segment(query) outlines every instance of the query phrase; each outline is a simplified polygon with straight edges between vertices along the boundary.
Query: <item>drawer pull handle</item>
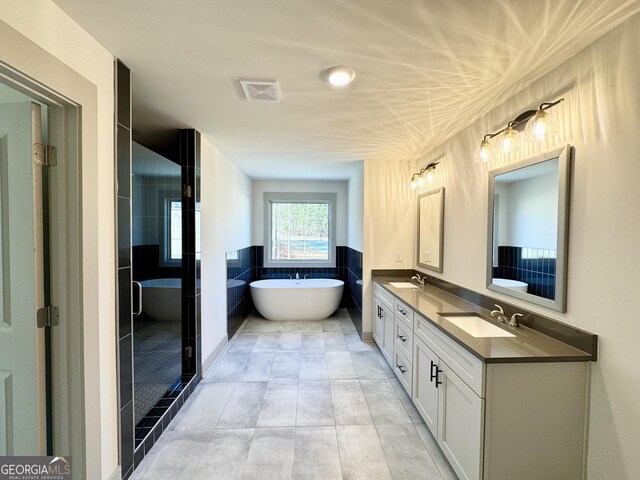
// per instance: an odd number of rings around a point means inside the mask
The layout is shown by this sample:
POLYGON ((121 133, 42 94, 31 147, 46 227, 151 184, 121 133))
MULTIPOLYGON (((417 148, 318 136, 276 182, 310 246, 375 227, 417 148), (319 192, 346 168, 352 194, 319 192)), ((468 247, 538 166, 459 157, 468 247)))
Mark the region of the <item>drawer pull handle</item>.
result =
POLYGON ((437 368, 437 364, 432 361, 431 362, 430 381, 433 381, 435 378, 436 388, 443 382, 439 379, 439 374, 442 373, 442 370, 437 368))
POLYGON ((402 374, 405 374, 407 371, 407 369, 402 366, 398 364, 398 365, 395 366, 400 370, 402 374))
POLYGON ((404 309, 400 308, 398 308, 398 310, 402 315, 406 316, 406 311, 404 309))
POLYGON ((397 335, 397 339, 398 337, 404 344, 407 340, 406 337, 405 337, 401 335, 397 335))

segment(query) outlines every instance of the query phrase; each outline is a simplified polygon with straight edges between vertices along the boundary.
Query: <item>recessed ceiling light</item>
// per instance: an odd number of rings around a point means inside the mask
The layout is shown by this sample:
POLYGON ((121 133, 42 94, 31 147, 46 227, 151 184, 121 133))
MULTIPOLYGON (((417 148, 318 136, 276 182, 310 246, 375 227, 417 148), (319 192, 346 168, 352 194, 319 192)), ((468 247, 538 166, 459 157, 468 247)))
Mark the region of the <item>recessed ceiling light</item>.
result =
POLYGON ((337 87, 341 87, 345 86, 349 84, 354 80, 355 76, 355 72, 352 68, 341 66, 334 66, 324 71, 323 78, 330 84, 337 87))

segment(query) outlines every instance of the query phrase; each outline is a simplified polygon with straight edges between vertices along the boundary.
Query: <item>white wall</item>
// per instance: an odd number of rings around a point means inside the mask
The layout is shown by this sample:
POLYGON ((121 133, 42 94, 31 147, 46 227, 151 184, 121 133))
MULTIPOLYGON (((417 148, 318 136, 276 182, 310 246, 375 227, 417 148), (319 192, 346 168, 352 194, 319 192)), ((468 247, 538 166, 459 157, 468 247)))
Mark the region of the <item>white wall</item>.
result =
POLYGON ((252 230, 253 245, 263 245, 264 241, 263 235, 264 229, 264 207, 263 192, 303 192, 326 193, 337 193, 336 217, 336 244, 339 246, 347 245, 348 229, 347 225, 348 207, 348 183, 345 181, 318 181, 302 180, 298 181, 294 180, 264 180, 253 182, 253 196, 252 213, 253 217, 252 230))
POLYGON ((348 194, 347 243, 346 245, 355 250, 362 252, 363 248, 363 227, 364 205, 364 162, 358 162, 351 177, 348 182, 348 194))
MULTIPOLYGON (((112 55, 84 31, 50 0, 4 0, 0 12, 0 19, 95 85, 97 96, 97 106, 83 105, 82 153, 83 287, 85 357, 84 361, 86 385, 87 437, 87 478, 106 479, 118 468, 118 412, 116 370, 115 291, 114 163, 114 80, 112 55)), ((52 89, 82 103, 75 85, 65 71, 35 62, 29 55, 16 50, 16 46, 12 44, 10 53, 19 65, 11 64, 52 89)), ((0 30, 8 27, 0 24, 0 30)))
POLYGON ((202 357, 204 365, 208 365, 222 342, 226 342, 227 332, 226 261, 225 252, 251 246, 251 224, 252 184, 250 179, 224 156, 203 136, 201 143, 201 270, 202 312, 202 357))
MULTIPOLYGON (((420 160, 420 165, 445 153, 445 159, 438 167, 437 184, 446 187, 444 273, 434 275, 484 294, 513 303, 598 334, 600 339, 598 362, 593 364, 591 392, 588 479, 595 480, 639 478, 640 416, 637 411, 640 391, 640 324, 637 318, 637 296, 640 289, 640 187, 640 138, 637 134, 640 116, 640 14, 631 19, 442 145, 420 160), (485 287, 486 236, 488 170, 569 143, 576 147, 570 205, 567 313, 557 313, 488 291, 485 287), (529 145, 509 162, 485 166, 473 163, 473 153, 483 134, 492 131, 522 111, 562 96, 566 101, 552 110, 559 120, 560 134, 542 146, 529 145)), ((388 164, 389 178, 380 175, 386 168, 369 161, 365 165, 365 268, 384 268, 394 264, 391 259, 393 250, 404 243, 400 237, 413 235, 412 226, 401 212, 415 200, 391 179, 400 175, 407 181, 405 166, 388 164)), ((368 299, 364 300, 369 310, 366 322, 370 324, 370 287, 367 283, 368 299)))

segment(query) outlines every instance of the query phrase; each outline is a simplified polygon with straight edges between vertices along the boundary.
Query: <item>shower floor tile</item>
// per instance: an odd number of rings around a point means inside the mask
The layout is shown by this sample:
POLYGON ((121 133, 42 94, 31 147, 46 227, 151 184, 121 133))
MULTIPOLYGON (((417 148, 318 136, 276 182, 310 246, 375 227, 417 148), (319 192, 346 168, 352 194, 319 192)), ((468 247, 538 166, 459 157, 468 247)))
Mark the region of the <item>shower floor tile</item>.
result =
POLYGON ((340 310, 329 319, 318 322, 271 322, 256 316, 250 316, 176 418, 170 435, 163 435, 133 474, 132 479, 247 479, 262 478, 285 479, 350 479, 354 478, 448 480, 456 477, 418 413, 375 344, 361 342, 346 310, 340 310))

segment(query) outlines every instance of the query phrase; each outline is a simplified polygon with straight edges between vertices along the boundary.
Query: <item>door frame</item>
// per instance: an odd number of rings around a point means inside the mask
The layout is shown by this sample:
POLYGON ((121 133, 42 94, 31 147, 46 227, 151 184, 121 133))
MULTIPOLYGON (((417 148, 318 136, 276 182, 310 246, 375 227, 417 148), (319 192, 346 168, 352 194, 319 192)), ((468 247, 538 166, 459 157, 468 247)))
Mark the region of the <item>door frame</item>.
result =
MULTIPOLYGON (((58 166, 52 168, 50 176, 51 227, 50 234, 52 249, 51 282, 52 303, 60 309, 60 325, 52 328, 52 360, 55 389, 53 394, 55 455, 72 455, 74 471, 81 477, 98 478, 111 472, 102 472, 103 415, 108 415, 108 408, 104 408, 100 390, 100 332, 97 308, 99 297, 97 200, 96 195, 98 179, 94 168, 83 172, 82 163, 93 164, 97 161, 97 86, 5 23, 0 20, 0 76, 3 82, 43 103, 54 107, 50 116, 50 143, 58 147, 58 166)), ((105 289, 114 290, 114 285, 105 285, 105 289)))

